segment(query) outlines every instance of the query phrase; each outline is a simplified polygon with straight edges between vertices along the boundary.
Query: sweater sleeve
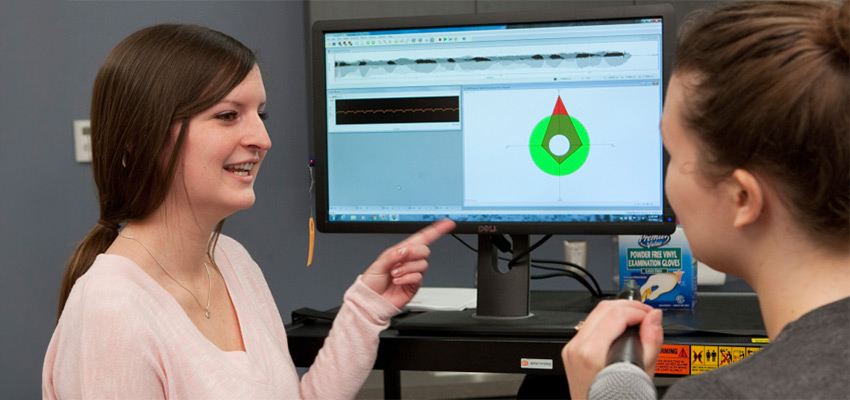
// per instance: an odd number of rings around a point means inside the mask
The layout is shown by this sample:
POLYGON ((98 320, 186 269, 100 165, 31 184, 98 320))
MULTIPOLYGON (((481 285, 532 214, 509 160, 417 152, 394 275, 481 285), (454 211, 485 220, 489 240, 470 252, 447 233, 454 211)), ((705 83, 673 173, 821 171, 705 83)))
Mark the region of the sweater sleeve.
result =
POLYGON ((303 397, 312 399, 325 398, 354 398, 372 369, 376 358, 380 332, 388 327, 391 317, 401 312, 385 299, 365 285, 359 277, 355 283, 346 291, 343 304, 335 319, 330 332, 308 373, 303 376, 301 383, 301 392, 303 397))
POLYGON ((71 296, 49 346, 45 359, 43 375, 43 398, 48 399, 77 398, 86 399, 126 397, 130 393, 133 397, 151 399, 165 398, 166 381, 162 366, 163 359, 157 355, 158 348, 145 318, 128 311, 135 309, 133 297, 113 282, 101 282, 95 285, 98 290, 92 290, 91 281, 83 285, 75 285, 76 295, 71 296))

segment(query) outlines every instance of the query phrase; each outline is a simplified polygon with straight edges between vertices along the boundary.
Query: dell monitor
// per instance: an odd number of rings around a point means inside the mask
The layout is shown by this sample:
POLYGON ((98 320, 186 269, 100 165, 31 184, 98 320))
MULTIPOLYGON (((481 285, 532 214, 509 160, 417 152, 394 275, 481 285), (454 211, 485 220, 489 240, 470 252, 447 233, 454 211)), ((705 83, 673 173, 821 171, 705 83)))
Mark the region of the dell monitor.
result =
POLYGON ((674 33, 673 10, 668 4, 587 9, 552 8, 538 12, 318 21, 312 26, 312 139, 316 202, 316 224, 319 231, 351 233, 411 233, 440 218, 450 218, 457 223, 456 233, 479 234, 477 316, 484 318, 525 318, 530 314, 528 256, 515 259, 509 272, 498 270, 492 235, 512 235, 514 255, 528 248, 530 234, 665 234, 675 230, 675 217, 664 196, 665 155, 659 129, 665 87, 670 71, 674 33))

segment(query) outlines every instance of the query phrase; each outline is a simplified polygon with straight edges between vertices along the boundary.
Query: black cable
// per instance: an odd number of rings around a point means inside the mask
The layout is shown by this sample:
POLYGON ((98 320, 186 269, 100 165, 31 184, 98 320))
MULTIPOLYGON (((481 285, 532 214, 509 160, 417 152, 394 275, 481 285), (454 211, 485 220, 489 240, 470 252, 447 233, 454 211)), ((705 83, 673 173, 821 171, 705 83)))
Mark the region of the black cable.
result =
MULTIPOLYGON (((520 259, 527 255, 540 246, 552 237, 552 235, 546 235, 531 246, 527 249, 519 254, 514 256, 510 261, 508 265, 509 268, 516 264, 516 260, 520 259)), ((478 250, 466 242, 455 234, 450 235, 460 242, 466 247, 475 252, 478 252, 478 250)), ((513 249, 505 250, 503 244, 497 247, 502 251, 513 253, 513 249)), ((495 240, 499 240, 500 237, 504 242, 504 238, 500 235, 493 235, 495 240)))
POLYGON ((555 277, 566 276, 568 276, 567 275, 559 273, 548 273, 550 274, 538 275, 532 275, 531 274, 530 279, 537 280, 547 279, 555 277))
POLYGON ((471 250, 477 253, 478 251, 477 249, 467 243, 462 239, 455 234, 453 233, 450 235, 460 242, 466 247, 471 250))
POLYGON ((510 241, 509 241, 502 235, 497 235, 493 234, 495 235, 490 235, 490 239, 492 244, 498 249, 502 252, 507 253, 513 253, 512 245, 510 241))
MULTIPOLYGON (((545 279, 558 276, 563 276, 570 277, 576 280, 590 291, 593 296, 598 298, 603 296, 602 291, 597 281, 587 269, 577 264, 564 261, 531 259, 529 265, 535 268, 550 270, 558 273, 540 276, 532 276, 531 279, 545 279), (572 271, 561 269, 536 265, 534 263, 554 264, 567 265, 572 267, 578 270, 591 279, 595 287, 591 286, 584 277, 572 271)), ((523 257, 541 245, 553 235, 547 235, 521 254, 520 257, 523 257)), ((456 240, 469 249, 477 253, 479 251, 455 234, 451 234, 456 240)), ((510 262, 519 258, 517 257, 509 258, 500 256, 498 259, 509 262, 509 267, 511 266, 510 262)))
POLYGON ((596 288, 598 293, 601 295, 602 291, 600 286, 598 282, 592 274, 587 269, 582 266, 578 264, 566 261, 554 260, 546 260, 534 259, 533 262, 544 264, 550 264, 563 265, 571 267, 578 270, 591 279, 596 288))
MULTIPOLYGON (((592 296, 599 298, 603 297, 603 293, 598 287, 594 288, 585 278, 585 277, 572 271, 558 268, 548 267, 536 264, 537 260, 532 259, 529 263, 529 266, 534 268, 547 270, 556 272, 552 276, 546 275, 534 276, 530 276, 531 279, 545 279, 556 276, 564 276, 572 278, 588 289, 592 296)), ((505 261, 509 261, 508 257, 499 257, 500 260, 505 261)), ((595 283, 595 279, 591 278, 595 283)))
POLYGON ((531 279, 543 279, 555 276, 565 276, 573 278, 588 289, 594 297, 598 298, 604 296, 598 284, 594 288, 582 275, 572 271, 563 269, 532 264, 533 267, 536 268, 554 272, 556 274, 540 275, 531 279))
POLYGON ((536 242, 528 248, 519 254, 514 254, 513 259, 508 263, 508 267, 510 268, 517 264, 519 261, 529 254, 534 250, 550 239, 552 236, 551 234, 545 236, 536 242))
POLYGON ((572 278, 576 280, 581 284, 590 292, 593 297, 598 298, 604 297, 602 293, 597 293, 594 289, 588 282, 578 275, 569 271, 561 271, 543 275, 535 275, 530 277, 535 280, 542 279, 546 279, 556 277, 567 277, 572 278))

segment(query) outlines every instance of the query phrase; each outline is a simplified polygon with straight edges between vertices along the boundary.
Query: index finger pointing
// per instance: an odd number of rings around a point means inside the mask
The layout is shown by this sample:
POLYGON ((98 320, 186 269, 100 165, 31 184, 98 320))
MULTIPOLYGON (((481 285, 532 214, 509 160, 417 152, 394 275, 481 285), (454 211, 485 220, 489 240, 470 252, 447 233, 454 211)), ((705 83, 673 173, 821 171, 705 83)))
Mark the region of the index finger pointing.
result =
POLYGON ((411 243, 427 245, 431 244, 442 236, 452 231, 456 226, 455 222, 449 219, 442 219, 431 224, 402 241, 399 245, 405 245, 411 243))

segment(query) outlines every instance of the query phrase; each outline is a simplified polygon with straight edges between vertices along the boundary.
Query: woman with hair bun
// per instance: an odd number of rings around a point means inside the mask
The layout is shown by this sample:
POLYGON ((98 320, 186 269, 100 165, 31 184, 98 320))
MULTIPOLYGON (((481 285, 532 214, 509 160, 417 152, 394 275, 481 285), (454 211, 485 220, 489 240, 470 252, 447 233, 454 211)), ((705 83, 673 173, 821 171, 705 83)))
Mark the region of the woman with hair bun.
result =
POLYGON ((330 334, 309 372, 300 379, 290 356, 282 319, 261 270, 237 241, 220 233, 225 217, 254 205, 253 185, 271 142, 264 125, 266 93, 254 53, 233 38, 213 30, 193 25, 164 24, 142 29, 122 41, 106 58, 95 80, 91 111, 92 164, 100 205, 100 219, 70 259, 62 285, 58 321, 44 360, 42 386, 43 398, 190 398, 204 399, 221 398, 353 398, 371 370, 377 353, 378 335, 416 292, 427 267, 428 245, 455 226, 449 220, 437 222, 381 254, 347 292, 330 334))
MULTIPOLYGON (((677 51, 673 75, 668 86, 661 127, 664 144, 671 156, 666 179, 666 194, 681 223, 694 256, 721 271, 741 277, 757 292, 770 344, 740 362, 678 381, 667 390, 664 398, 750 398, 754 399, 847 398, 850 390, 850 167, 850 3, 843 1, 758 1, 727 3, 695 21, 687 21, 677 51)), ((647 374, 652 376, 663 339, 661 311, 634 301, 604 301, 588 316, 577 335, 563 348, 562 355, 573 399, 586 398, 591 381, 604 366, 606 351, 627 326, 639 325, 647 374)))

